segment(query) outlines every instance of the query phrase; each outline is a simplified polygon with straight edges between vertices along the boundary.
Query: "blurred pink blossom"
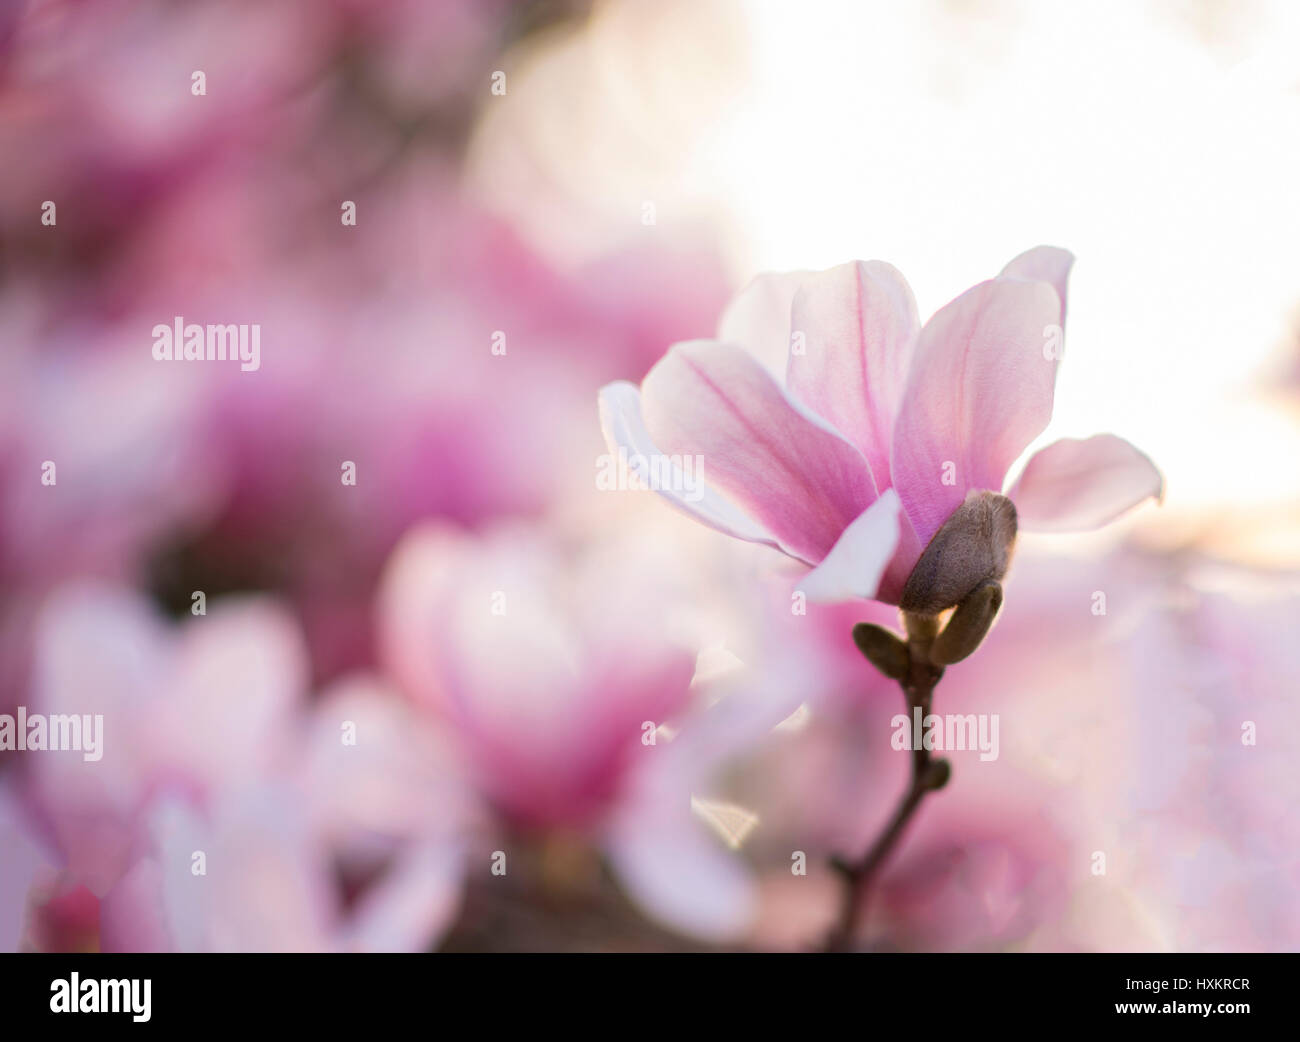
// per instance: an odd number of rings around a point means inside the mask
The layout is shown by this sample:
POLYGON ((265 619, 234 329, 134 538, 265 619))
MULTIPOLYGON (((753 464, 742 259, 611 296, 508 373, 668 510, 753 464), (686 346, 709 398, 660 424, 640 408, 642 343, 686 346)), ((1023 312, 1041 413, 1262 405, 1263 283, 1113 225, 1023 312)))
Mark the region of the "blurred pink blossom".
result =
POLYGON ((310 950, 365 948, 425 949, 446 928, 458 905, 461 851, 472 810, 445 745, 379 684, 359 679, 325 694, 308 712, 306 656, 297 626, 279 609, 264 600, 220 602, 179 628, 165 623, 138 597, 118 590, 86 587, 66 589, 48 603, 40 621, 31 713, 102 714, 102 757, 91 761, 74 752, 26 752, 20 777, 27 847, 38 851, 45 875, 34 874, 31 862, 4 876, 7 892, 39 884, 46 894, 30 913, 44 923, 50 901, 84 888, 97 905, 97 944, 107 950, 310 950), (351 896, 339 890, 336 869, 353 878, 364 867, 351 896), (198 851, 210 861, 207 875, 192 871, 198 851))
POLYGON ((505 820, 528 829, 575 829, 603 847, 626 889, 651 915, 680 931, 715 940, 738 933, 753 913, 753 890, 743 863, 727 854, 692 815, 691 802, 723 763, 781 719, 783 691, 746 689, 705 710, 690 683, 695 669, 691 630, 672 615, 674 572, 663 555, 645 554, 624 542, 597 541, 579 550, 562 546, 539 529, 499 528, 476 538, 444 524, 414 529, 400 544, 391 561, 379 605, 386 667, 405 693, 449 724, 464 750, 475 785, 505 820))

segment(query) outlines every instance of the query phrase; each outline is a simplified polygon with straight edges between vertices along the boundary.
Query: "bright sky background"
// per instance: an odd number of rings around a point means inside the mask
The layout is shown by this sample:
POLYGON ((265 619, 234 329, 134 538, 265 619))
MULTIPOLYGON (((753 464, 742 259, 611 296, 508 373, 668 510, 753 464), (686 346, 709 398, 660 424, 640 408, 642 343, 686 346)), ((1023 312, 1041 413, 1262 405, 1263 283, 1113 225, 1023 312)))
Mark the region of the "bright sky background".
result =
POLYGON ((719 228, 738 283, 760 270, 826 266, 874 256, 896 264, 912 282, 924 317, 1028 246, 1053 242, 1077 254, 1055 419, 1044 440, 1111 429, 1146 449, 1167 474, 1170 511, 1268 511, 1293 527, 1300 512, 1300 434, 1294 385, 1286 399, 1271 386, 1300 349, 1300 3, 1097 2, 747 0, 709 3, 609 4, 580 38, 553 40, 519 61, 509 104, 486 120, 471 177, 553 249, 583 250, 595 228, 634 228, 642 199, 653 199, 669 233, 703 221, 719 228), (552 205, 538 205, 538 167, 591 217, 556 222, 552 205))

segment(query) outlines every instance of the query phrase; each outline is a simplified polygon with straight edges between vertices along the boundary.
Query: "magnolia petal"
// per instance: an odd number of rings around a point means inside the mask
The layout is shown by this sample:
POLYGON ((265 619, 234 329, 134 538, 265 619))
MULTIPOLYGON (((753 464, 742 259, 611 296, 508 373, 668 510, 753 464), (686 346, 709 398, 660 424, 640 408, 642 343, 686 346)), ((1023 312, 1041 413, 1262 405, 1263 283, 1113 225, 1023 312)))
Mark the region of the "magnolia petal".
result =
POLYGON ((163 868, 154 856, 146 856, 135 862, 118 883, 99 902, 100 950, 107 952, 171 952, 177 950, 166 920, 163 897, 163 868))
POLYGON ((1067 306, 1067 290, 1068 278, 1075 259, 1073 254, 1062 248, 1044 245, 1033 248, 1019 255, 1007 264, 1000 276, 1030 281, 1040 281, 1050 283, 1056 291, 1060 301, 1059 325, 1064 326, 1067 306))
POLYGON ((895 430, 891 467, 895 487, 923 547, 972 490, 1001 490, 1008 467, 1051 420, 1057 357, 1043 331, 1058 321, 1061 306, 1055 290, 1048 283, 1007 278, 988 281, 973 287, 936 313, 922 329, 895 430))
POLYGON ((101 898, 129 867, 136 808, 160 757, 160 748, 146 736, 174 693, 168 681, 172 652, 167 625, 141 595, 114 587, 76 584, 62 588, 48 598, 37 618, 29 708, 48 717, 57 714, 88 715, 101 718, 99 760, 87 760, 84 755, 43 755, 30 758, 33 803, 49 819, 54 842, 65 858, 70 875, 101 898))
POLYGON ((791 313, 794 296, 806 278, 814 274, 805 270, 786 273, 765 273, 756 277, 731 300, 720 319, 717 338, 721 341, 742 346, 759 360, 778 381, 784 381, 791 347, 791 313))
POLYGON ((912 571, 919 560, 924 548, 909 517, 905 510, 900 513, 899 522, 899 537, 894 556, 885 571, 874 599, 896 606, 901 599, 903 590, 912 571))
POLYGON ((1163 497, 1163 477, 1149 458, 1132 444, 1112 434, 1101 434, 1085 439, 1062 439, 1050 444, 1032 456, 1009 494, 1016 506, 1022 529, 1047 532, 1083 531, 1103 526, 1149 497, 1163 497))
POLYGON ((890 449, 893 425, 907 376, 912 350, 921 327, 914 297, 901 272, 881 261, 858 261, 807 277, 794 297, 791 312, 791 337, 802 337, 801 351, 790 355, 787 384, 793 394, 828 422, 867 457, 878 489, 890 487, 890 449))
POLYGON ((667 453, 700 456, 713 484, 771 532, 786 552, 810 564, 820 563, 852 521, 878 497, 865 457, 834 429, 793 402, 765 369, 742 348, 714 341, 694 341, 676 345, 646 376, 642 390, 643 417, 653 441, 667 453))
POLYGON ((896 492, 890 489, 848 526, 822 562, 803 579, 799 586, 811 602, 830 602, 859 598, 871 599, 876 595, 882 577, 893 556, 899 541, 899 517, 901 506, 896 492))
POLYGON ((33 834, 13 787, 14 772, 9 772, 7 783, 0 783, 0 863, 0 953, 11 953, 21 950, 28 907, 29 892, 39 872, 53 873, 58 860, 57 854, 46 850, 33 834))
MULTIPOLYGON (((664 458, 646 428, 642 415, 640 390, 624 380, 602 387, 598 397, 602 430, 610 453, 616 457, 625 456, 629 468, 646 484, 652 487, 649 460, 664 458)), ((682 491, 692 488, 680 466, 672 466, 671 472, 677 480, 669 481, 669 488, 654 488, 659 494, 682 512, 723 533, 738 538, 779 548, 777 541, 763 526, 759 525, 702 481, 701 475, 695 473, 693 491, 682 491)))
POLYGON ((687 803, 680 813, 661 813, 650 818, 629 818, 611 831, 606 847, 612 865, 627 893, 655 920, 688 935, 719 943, 741 935, 750 928, 757 911, 757 888, 741 857, 724 849, 703 824, 689 814, 687 803))
POLYGON ((150 809, 150 826, 161 869, 162 904, 168 933, 179 951, 322 951, 328 949, 334 910, 333 882, 302 805, 290 785, 278 782, 252 785, 248 790, 215 801, 205 812, 169 794, 150 809), (213 871, 198 888, 191 873, 192 853, 203 850, 213 871))
POLYGON ((205 619, 182 626, 175 644, 175 691, 163 691, 171 698, 157 711, 147 732, 150 744, 165 749, 188 776, 212 787, 235 787, 262 775, 281 761, 286 745, 298 737, 298 714, 305 705, 310 681, 309 655, 296 620, 289 611, 269 598, 252 595, 228 598, 210 608, 205 619))
POLYGON ((384 878, 362 897, 351 921, 343 930, 341 947, 349 951, 378 952, 424 952, 441 940, 459 910, 464 879, 464 852, 461 843, 426 838, 403 853, 384 878))

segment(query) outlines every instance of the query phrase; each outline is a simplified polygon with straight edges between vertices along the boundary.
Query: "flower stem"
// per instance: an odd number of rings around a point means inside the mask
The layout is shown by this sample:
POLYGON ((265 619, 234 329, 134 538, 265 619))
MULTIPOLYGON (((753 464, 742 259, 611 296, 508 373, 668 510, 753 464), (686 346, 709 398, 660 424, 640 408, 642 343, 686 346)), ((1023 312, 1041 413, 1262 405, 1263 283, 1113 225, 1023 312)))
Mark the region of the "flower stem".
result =
MULTIPOLYGON (((851 951, 856 930, 864 911, 870 889, 879 871, 898 843, 926 795, 941 788, 947 783, 950 773, 949 761, 934 758, 914 734, 914 747, 910 782, 889 822, 861 858, 854 861, 835 859, 831 862, 844 877, 847 885, 838 921, 826 939, 824 951, 851 951)), ((930 712, 934 689, 944 670, 931 664, 928 657, 929 644, 934 634, 909 627, 909 664, 907 672, 899 681, 907 702, 910 720, 914 719, 914 711, 919 707, 923 720, 930 712)))

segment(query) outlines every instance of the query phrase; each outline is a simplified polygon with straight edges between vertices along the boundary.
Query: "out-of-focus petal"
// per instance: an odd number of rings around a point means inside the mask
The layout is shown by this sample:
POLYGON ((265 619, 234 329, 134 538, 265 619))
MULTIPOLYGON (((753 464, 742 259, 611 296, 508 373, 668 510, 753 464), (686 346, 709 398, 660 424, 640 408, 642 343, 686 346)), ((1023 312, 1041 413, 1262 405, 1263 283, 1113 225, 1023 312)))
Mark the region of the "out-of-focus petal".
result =
POLYGON ((171 952, 176 950, 166 919, 163 902, 163 873, 161 865, 154 856, 145 856, 135 862, 122 878, 102 899, 99 906, 100 950, 107 952, 171 952))
POLYGON ((689 481, 683 468, 670 460, 658 449, 646 428, 641 411, 640 389, 627 382, 619 381, 606 386, 598 393, 601 424, 609 452, 618 459, 625 458, 629 470, 681 511, 722 533, 748 541, 780 548, 772 535, 704 482, 701 474, 693 473, 689 481), (651 460, 657 460, 675 478, 667 482, 651 482, 651 460))
POLYGON ((720 942, 748 931, 757 912, 757 886, 738 854, 730 853, 690 813, 684 800, 679 813, 670 811, 653 816, 625 815, 609 835, 607 852, 622 885, 645 912, 666 925, 690 936, 720 942))
POLYGON ((972 288, 937 312, 922 329, 895 430, 891 470, 904 508, 923 548, 971 489, 1001 491, 1008 467, 1050 421, 1058 359, 1045 338, 1045 329, 1058 323, 1060 300, 1050 284, 1009 278, 987 281, 972 288))
POLYGON ((375 679, 359 676, 332 686, 317 700, 308 742, 306 780, 318 831, 338 864, 382 865, 382 872, 362 894, 340 930, 337 945, 346 950, 423 951, 435 944, 453 919, 459 905, 463 872, 462 851, 474 808, 451 747, 432 720, 375 679))
POLYGON ((668 586, 636 549, 620 554, 594 554, 591 545, 576 553, 565 552, 536 530, 506 525, 478 538, 437 524, 410 531, 394 552, 380 595, 380 624, 386 668, 404 690, 437 711, 454 730, 477 789, 498 809, 529 824, 586 821, 616 797, 629 760, 639 750, 643 722, 669 720, 688 700, 696 653, 665 621, 668 586))
POLYGON ((1150 459, 1130 443, 1112 434, 1099 434, 1087 439, 1062 439, 1050 444, 1031 457, 1009 495, 1016 505, 1019 524, 1022 529, 1050 532, 1082 531, 1102 526, 1148 498, 1163 496, 1163 477, 1150 459))
POLYGON ((856 598, 870 599, 875 596, 886 568, 892 559, 899 540, 899 521, 900 505, 897 493, 890 488, 848 527, 822 562, 800 582, 799 587, 813 602, 831 602, 856 598))
POLYGON ((784 381, 791 347, 793 299, 805 279, 814 274, 805 270, 786 273, 765 273, 756 277, 733 298, 722 315, 718 327, 718 340, 744 347, 779 381, 784 381))
POLYGON ((400 855, 398 863, 389 869, 384 878, 362 897, 342 935, 342 947, 351 951, 417 952, 427 950, 450 925, 459 908, 464 871, 464 849, 461 843, 426 840, 400 855))
POLYGON ((23 934, 28 894, 39 870, 49 870, 54 862, 53 856, 37 843, 9 785, 0 785, 0 952, 17 952, 23 934))
POLYGON ((807 277, 795 295, 791 310, 791 336, 802 336, 802 352, 790 354, 787 383, 791 392, 860 449, 868 461, 878 490, 891 487, 889 466, 892 428, 907 377, 912 349, 920 328, 914 295, 900 271, 881 261, 858 261, 807 277))
POLYGON ((288 613, 269 601, 249 599, 223 601, 211 607, 207 616, 184 625, 176 646, 173 691, 161 703, 152 727, 145 727, 153 746, 173 770, 182 770, 196 780, 212 787, 237 787, 261 777, 283 759, 285 750, 296 738, 296 714, 304 706, 309 676, 307 652, 296 623, 288 613))
POLYGON ((797 406, 765 370, 744 349, 714 341, 694 341, 676 345, 647 375, 642 388, 643 416, 652 438, 665 452, 700 456, 709 480, 766 527, 788 553, 812 565, 821 561, 851 522, 876 499, 876 488, 863 455, 828 425, 797 406))
MULTIPOLYGON (((605 848, 623 886, 648 914, 680 932, 715 942, 736 937, 752 926, 758 903, 756 878, 745 859, 728 849, 697 815, 695 796, 709 793, 723 771, 764 739, 799 706, 808 677, 806 657, 789 651, 788 642, 766 639, 765 646, 777 653, 764 657, 759 668, 745 669, 708 682, 708 708, 693 713, 673 738, 638 750, 638 762, 626 782, 618 813, 611 818, 605 830, 605 848)), ((776 633, 763 633, 761 641, 776 633)))
POLYGON ((224 801, 203 816, 182 801, 167 799, 156 805, 150 818, 162 876, 163 907, 171 936, 181 951, 327 951, 336 907, 323 855, 311 836, 304 805, 285 787, 269 784, 224 801), (195 874, 198 853, 203 853, 206 872, 195 874))
POLYGON ((128 865, 136 807, 162 751, 146 738, 143 728, 163 710, 165 697, 175 695, 167 683, 170 648, 165 624, 141 597, 126 591, 90 585, 65 588, 48 599, 37 622, 30 711, 47 716, 76 717, 81 722, 83 751, 48 752, 32 758, 32 803, 45 819, 73 877, 85 883, 97 896, 104 896, 128 865), (84 726, 89 721, 99 749, 90 754, 84 726))
POLYGON ((441 731, 431 714, 424 714, 377 679, 358 674, 323 691, 315 704, 306 741, 305 776, 318 828, 329 845, 345 848, 355 836, 383 836, 399 840, 460 833, 475 809, 461 776, 462 766, 449 737, 441 731))
POLYGON ((1062 327, 1066 318, 1068 278, 1075 259, 1073 254, 1062 248, 1044 245, 1033 248, 1019 255, 1007 264, 1000 276, 1030 281, 1042 281, 1051 284, 1056 291, 1060 301, 1059 323, 1062 327))

